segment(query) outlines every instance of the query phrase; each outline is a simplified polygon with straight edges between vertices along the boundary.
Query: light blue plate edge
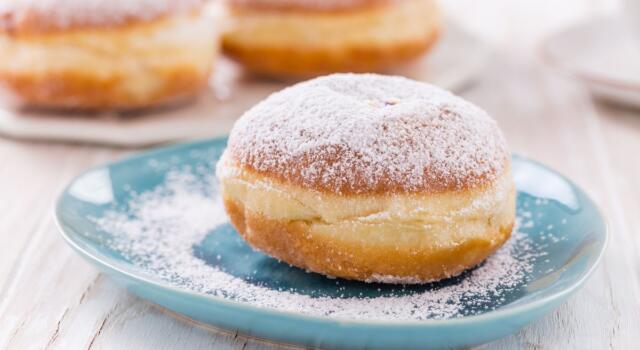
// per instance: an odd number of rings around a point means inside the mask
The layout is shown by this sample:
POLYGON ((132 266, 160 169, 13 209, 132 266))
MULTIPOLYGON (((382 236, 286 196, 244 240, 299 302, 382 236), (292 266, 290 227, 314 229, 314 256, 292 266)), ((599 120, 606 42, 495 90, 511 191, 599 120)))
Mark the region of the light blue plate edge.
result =
MULTIPOLYGON (((56 203, 54 214, 55 225, 66 242, 83 257, 112 279, 140 297, 195 320, 225 329, 237 331, 245 335, 283 343, 332 349, 387 349, 396 347, 401 343, 403 349, 452 348, 482 344, 511 334, 556 308, 583 285, 596 269, 603 256, 609 241, 609 225, 598 207, 588 195, 566 177, 538 162, 515 154, 513 158, 534 164, 567 181, 595 211, 602 226, 603 239, 596 256, 591 258, 588 268, 582 271, 571 285, 532 302, 504 307, 484 314, 443 320, 407 321, 381 321, 339 320, 326 317, 317 317, 256 307, 214 296, 196 293, 128 271, 111 262, 106 258, 95 255, 85 249, 66 232, 61 220, 60 210, 63 196, 78 177, 112 163, 95 166, 77 176, 61 193, 56 203), (207 303, 207 310, 202 310, 201 303, 207 303)), ((123 158, 113 163, 151 157, 211 144, 226 145, 226 137, 222 137, 167 146, 123 158)))

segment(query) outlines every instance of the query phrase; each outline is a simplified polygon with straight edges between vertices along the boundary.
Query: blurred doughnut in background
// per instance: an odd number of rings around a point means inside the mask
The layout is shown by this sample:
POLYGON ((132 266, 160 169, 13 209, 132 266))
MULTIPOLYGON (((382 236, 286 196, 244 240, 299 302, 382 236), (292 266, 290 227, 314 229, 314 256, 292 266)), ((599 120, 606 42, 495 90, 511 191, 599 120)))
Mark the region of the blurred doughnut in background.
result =
POLYGON ((202 0, 144 0, 140 1, 116 0, 8 0, 0 2, 0 82, 4 87, 4 92, 14 103, 51 109, 112 110, 128 110, 163 105, 192 97, 206 85, 218 50, 218 33, 216 21, 211 19, 211 5, 202 0))
POLYGON ((327 1, 279 0, 228 0, 231 28, 223 37, 223 50, 230 56, 255 73, 278 77, 307 77, 336 72, 377 72, 385 70, 423 54, 436 42, 440 28, 440 15, 435 0, 331 0, 327 1))

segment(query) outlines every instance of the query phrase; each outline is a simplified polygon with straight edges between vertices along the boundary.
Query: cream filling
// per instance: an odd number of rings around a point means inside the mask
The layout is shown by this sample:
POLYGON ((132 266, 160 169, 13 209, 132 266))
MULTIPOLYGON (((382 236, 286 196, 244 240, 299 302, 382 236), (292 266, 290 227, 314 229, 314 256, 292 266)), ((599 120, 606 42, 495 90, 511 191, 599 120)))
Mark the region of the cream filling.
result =
POLYGON ((319 48, 326 49, 330 48, 339 49, 345 47, 378 45, 383 46, 393 46, 400 42, 411 42, 428 40, 439 25, 439 13, 434 0, 406 0, 379 7, 355 11, 328 13, 319 13, 296 11, 262 11, 240 10, 232 11, 232 30, 228 33, 226 38, 238 44, 253 47, 283 47, 305 49, 319 48))
POLYGON ((340 225, 347 229, 352 225, 369 224, 380 226, 390 225, 394 226, 405 225, 408 231, 412 231, 411 226, 421 231, 426 226, 444 226, 459 225, 464 222, 475 225, 487 226, 487 217, 506 223, 512 221, 515 208, 515 188, 510 172, 506 172, 492 187, 453 193, 423 194, 366 195, 343 196, 304 189, 300 187, 275 182, 240 168, 224 156, 217 166, 217 173, 221 183, 224 196, 244 205, 249 210, 260 213, 271 219, 293 221, 306 221, 319 225, 340 225))

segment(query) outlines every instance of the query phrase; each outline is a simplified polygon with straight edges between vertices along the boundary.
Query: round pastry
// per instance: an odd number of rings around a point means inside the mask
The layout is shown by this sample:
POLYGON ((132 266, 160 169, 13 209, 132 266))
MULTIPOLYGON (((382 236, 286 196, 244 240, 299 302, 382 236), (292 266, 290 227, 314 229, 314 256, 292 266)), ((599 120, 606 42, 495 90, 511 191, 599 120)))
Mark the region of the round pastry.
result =
POLYGON ((48 108, 75 109, 136 109, 164 104, 191 97, 206 85, 218 48, 216 24, 210 18, 210 7, 202 0, 5 0, 0 3, 0 80, 6 94, 22 104, 48 108))
POLYGON ((372 75, 338 74, 307 81, 274 94, 245 113, 236 123, 229 138, 228 147, 217 166, 223 199, 232 224, 252 247, 293 265, 326 275, 372 282, 403 283, 423 283, 454 276, 481 263, 510 237, 515 217, 515 188, 510 172, 510 154, 504 139, 494 120, 473 104, 433 86, 399 77, 372 75))
POLYGON ((264 75, 289 77, 310 76, 338 72, 368 72, 385 70, 407 60, 420 56, 429 49, 436 40, 440 26, 439 13, 434 0, 312 0, 228 0, 231 17, 232 29, 223 35, 223 48, 226 53, 253 71, 264 75))

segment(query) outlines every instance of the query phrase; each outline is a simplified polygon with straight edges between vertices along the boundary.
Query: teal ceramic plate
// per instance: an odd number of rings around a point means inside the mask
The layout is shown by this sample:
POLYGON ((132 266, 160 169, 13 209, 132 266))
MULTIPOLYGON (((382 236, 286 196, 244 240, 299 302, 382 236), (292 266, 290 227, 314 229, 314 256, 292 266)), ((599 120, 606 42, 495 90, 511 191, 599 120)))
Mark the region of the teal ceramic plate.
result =
POLYGON ((570 181, 542 165, 518 156, 513 157, 513 173, 517 184, 519 227, 508 245, 481 266, 456 278, 422 286, 395 286, 354 282, 328 278, 294 268, 251 250, 227 222, 216 195, 214 176, 215 163, 226 145, 226 139, 217 139, 159 149, 93 169, 75 179, 58 199, 56 217, 63 236, 74 249, 118 283, 143 298, 196 320, 256 337, 294 344, 324 348, 382 349, 447 348, 478 345, 510 334, 555 308, 580 287, 595 268, 604 250, 607 234, 603 219, 591 200, 570 181))

